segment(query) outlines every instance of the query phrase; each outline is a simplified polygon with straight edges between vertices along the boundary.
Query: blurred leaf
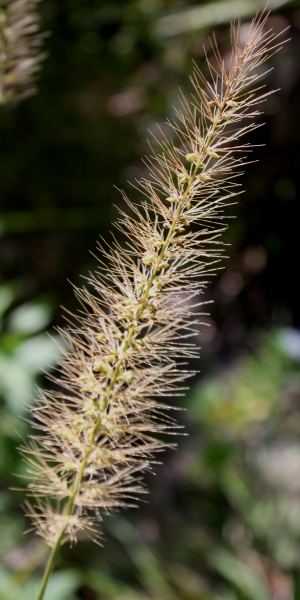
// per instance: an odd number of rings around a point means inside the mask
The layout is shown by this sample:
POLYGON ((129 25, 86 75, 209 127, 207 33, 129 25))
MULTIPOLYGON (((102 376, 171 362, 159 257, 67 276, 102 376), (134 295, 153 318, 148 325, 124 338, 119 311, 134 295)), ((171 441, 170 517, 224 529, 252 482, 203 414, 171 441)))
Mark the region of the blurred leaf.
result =
POLYGON ((24 341, 18 347, 15 353, 15 357, 30 373, 35 374, 40 372, 45 368, 49 369, 51 367, 57 362, 57 356, 60 352, 55 341, 59 337, 55 335, 51 337, 45 334, 40 334, 24 341))
POLYGON ((158 593, 162 595, 166 600, 175 598, 174 592, 168 581, 167 575, 155 556, 138 531, 134 526, 123 518, 119 517, 118 520, 110 524, 110 529, 114 534, 116 538, 120 540, 135 566, 138 570, 142 582, 149 591, 154 594, 158 593))
POLYGON ((85 573, 84 578, 85 583, 103 596, 115 599, 121 597, 125 594, 132 592, 132 588, 126 585, 98 569, 99 570, 89 570, 85 573))
MULTIPOLYGON (((41 583, 33 580, 26 581, 26 585, 18 582, 18 573, 11 573, 3 569, 0 572, 0 600, 33 600, 37 595, 41 583)), ((75 571, 65 571, 63 572, 54 573, 48 585, 45 595, 44 600, 72 600, 73 594, 79 586, 79 579, 75 571)))
POLYGON ((283 328, 279 330, 276 334, 275 341, 277 342, 278 346, 285 354, 287 356, 292 359, 299 361, 300 359, 300 332, 295 329, 290 327, 291 328, 283 328))
MULTIPOLYGON (((218 24, 228 22, 229 15, 232 20, 253 15, 257 10, 262 10, 266 4, 264 0, 243 0, 243 3, 239 0, 226 0, 228 1, 207 2, 202 6, 189 6, 177 11, 170 15, 164 16, 159 19, 156 24, 156 30, 159 35, 166 38, 182 34, 187 34, 192 31, 200 31, 204 29, 211 29, 218 24)), ((271 10, 287 4, 292 0, 270 0, 267 7, 271 10)))
POLYGON ((48 304, 39 302, 33 303, 24 303, 12 312, 9 318, 9 326, 12 332, 13 331, 27 335, 33 334, 43 329, 49 324, 51 317, 51 310, 48 304))
POLYGON ((212 567, 229 582, 235 586, 245 600, 272 600, 263 582, 252 569, 249 568, 246 564, 234 557, 229 552, 221 549, 211 553, 208 557, 208 560, 212 567))
POLYGON ((45 595, 44 600, 71 600, 71 595, 75 592, 78 587, 80 583, 80 576, 73 570, 66 570, 54 573, 49 582, 45 595))
POLYGON ((16 414, 21 414, 25 408, 31 401, 36 383, 36 374, 42 374, 42 369, 46 368, 49 369, 57 360, 58 348, 54 340, 49 337, 45 334, 41 334, 26 340, 18 344, 14 354, 10 355, 0 354, 0 393, 5 399, 10 410, 16 414))
POLYGON ((13 357, 7 357, 3 355, 0 355, 0 393, 5 398, 7 405, 12 412, 16 414, 21 414, 30 400, 30 395, 33 390, 35 381, 25 366, 13 357))
POLYGON ((4 316, 3 315, 7 310, 15 299, 16 295, 16 293, 12 284, 10 283, 5 283, 0 286, 0 317, 4 316))

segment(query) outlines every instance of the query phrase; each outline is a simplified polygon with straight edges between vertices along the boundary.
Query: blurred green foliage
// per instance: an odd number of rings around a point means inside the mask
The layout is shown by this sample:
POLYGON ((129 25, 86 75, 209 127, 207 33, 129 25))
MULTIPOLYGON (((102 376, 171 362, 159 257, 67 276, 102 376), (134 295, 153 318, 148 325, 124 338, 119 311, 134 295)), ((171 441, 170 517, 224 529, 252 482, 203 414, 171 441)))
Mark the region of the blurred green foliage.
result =
POLYGON ((20 458, 16 452, 15 447, 20 435, 27 431, 27 427, 21 419, 35 394, 35 387, 43 369, 49 369, 56 363, 58 352, 54 339, 47 336, 44 330, 51 320, 52 306, 51 298, 44 295, 37 297, 33 300, 19 305, 15 304, 20 293, 21 284, 17 281, 0 285, 1 304, 0 309, 1 318, 0 359, 0 396, 2 400, 0 406, 0 471, 11 479, 11 474, 17 467, 20 458))
MULTIPOLYGON (((298 0, 276 0, 271 25, 278 31, 290 24, 292 41, 273 60, 267 88, 282 88, 267 104, 267 127, 257 131, 249 142, 268 146, 254 150, 260 165, 249 165, 244 180, 246 191, 238 209, 238 220, 232 221, 225 240, 233 244, 228 261, 204 299, 215 299, 211 327, 202 329, 202 372, 208 374, 181 403, 189 408, 180 418, 190 436, 180 438, 178 452, 165 456, 155 479, 148 480, 152 496, 139 509, 104 519, 104 548, 85 540, 72 550, 65 547, 45 598, 54 600, 300 600, 299 546, 300 536, 299 347, 300 299, 295 280, 294 258, 298 253, 299 204, 297 197, 299 162, 297 121, 299 109, 300 8, 298 0)), ((47 550, 35 535, 22 536, 28 525, 19 507, 25 494, 8 489, 22 485, 15 475, 25 474, 16 448, 28 432, 25 409, 34 396, 36 383, 44 385, 43 369, 53 368, 58 349, 44 331, 51 325, 64 325, 58 305, 74 310, 73 289, 66 279, 76 282, 96 264, 87 254, 99 233, 109 241, 109 226, 122 202, 115 185, 124 189, 138 200, 127 182, 145 174, 141 158, 147 150, 148 128, 158 135, 158 128, 171 114, 179 86, 188 91, 187 77, 194 57, 205 69, 203 43, 214 28, 223 53, 228 53, 228 23, 240 15, 247 21, 262 4, 253 0, 234 0, 174 2, 170 0, 92 0, 42 1, 41 8, 43 28, 52 32, 46 43, 47 55, 39 84, 39 94, 13 108, 3 108, 0 113, 1 274, 0 291, 1 340, 0 345, 0 552, 4 560, 0 572, 0 600, 33 599, 47 550)))

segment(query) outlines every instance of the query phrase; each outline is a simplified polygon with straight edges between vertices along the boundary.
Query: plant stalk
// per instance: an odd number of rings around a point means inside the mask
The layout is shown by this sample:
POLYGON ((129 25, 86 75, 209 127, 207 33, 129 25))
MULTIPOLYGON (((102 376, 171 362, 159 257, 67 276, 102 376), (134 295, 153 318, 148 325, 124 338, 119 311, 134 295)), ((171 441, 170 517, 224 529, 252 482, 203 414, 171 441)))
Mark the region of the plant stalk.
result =
POLYGON ((52 549, 50 554, 45 568, 41 585, 38 596, 37 596, 36 600, 43 600, 45 591, 51 574, 55 566, 58 555, 60 548, 62 539, 64 534, 65 528, 60 532, 59 538, 58 537, 54 547, 52 549))

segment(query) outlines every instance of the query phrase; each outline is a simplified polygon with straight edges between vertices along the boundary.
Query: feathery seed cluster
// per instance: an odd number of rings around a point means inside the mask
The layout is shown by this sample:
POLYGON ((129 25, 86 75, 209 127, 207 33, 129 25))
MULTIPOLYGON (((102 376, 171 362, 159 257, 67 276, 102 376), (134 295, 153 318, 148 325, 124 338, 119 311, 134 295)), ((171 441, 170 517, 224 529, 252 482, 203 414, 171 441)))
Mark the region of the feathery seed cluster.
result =
POLYGON ((191 374, 179 365, 198 353, 189 339, 196 331, 199 320, 200 293, 222 254, 221 234, 224 229, 224 209, 239 190, 236 178, 245 161, 240 152, 247 147, 239 139, 255 128, 256 106, 269 95, 253 85, 265 73, 260 67, 278 46, 275 34, 265 30, 267 15, 263 14, 252 22, 245 45, 239 45, 239 26, 232 28, 232 54, 227 71, 215 43, 213 60, 208 63, 211 78, 208 82, 196 66, 192 78, 194 92, 190 99, 181 96, 174 122, 170 123, 170 140, 163 135, 161 152, 148 159, 149 178, 140 181, 138 187, 144 199, 141 205, 133 204, 124 194, 129 214, 122 213, 117 226, 128 239, 124 248, 116 241, 112 249, 103 250, 98 272, 89 278, 94 291, 76 290, 83 307, 82 315, 62 334, 68 345, 55 376, 51 377, 55 385, 53 391, 41 391, 38 403, 32 410, 37 433, 23 451, 29 465, 29 493, 35 499, 28 506, 28 513, 39 533, 50 546, 57 546, 68 540, 72 542, 82 530, 97 537, 95 521, 105 512, 132 502, 143 490, 140 473, 153 467, 156 453, 168 445, 159 435, 176 433, 176 424, 168 413, 167 397, 183 393, 183 381, 191 374))
POLYGON ((35 93, 36 89, 33 83, 36 74, 40 67, 40 63, 44 58, 46 54, 40 52, 40 47, 46 34, 39 33, 39 16, 36 9, 39 0, 1 0, 0 5, 0 104, 4 104, 13 100, 17 100, 21 98, 35 93))

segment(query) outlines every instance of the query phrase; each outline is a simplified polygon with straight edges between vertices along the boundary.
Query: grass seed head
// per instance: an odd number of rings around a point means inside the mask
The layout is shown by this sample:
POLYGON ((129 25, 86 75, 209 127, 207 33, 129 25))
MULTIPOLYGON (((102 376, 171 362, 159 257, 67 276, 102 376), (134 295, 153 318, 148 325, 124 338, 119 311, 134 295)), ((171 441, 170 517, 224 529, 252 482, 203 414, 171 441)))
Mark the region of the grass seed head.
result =
POLYGON ((245 45, 240 45, 237 29, 232 32, 233 45, 230 66, 226 72, 218 48, 214 48, 213 64, 209 64, 211 80, 207 81, 196 65, 192 78, 194 93, 189 99, 181 95, 174 122, 170 124, 170 136, 163 136, 158 152, 148 160, 149 176, 138 184, 144 203, 139 207, 123 195, 131 214, 123 213, 117 226, 127 238, 128 244, 121 248, 117 243, 109 250, 102 248, 98 273, 90 276, 89 289, 76 291, 84 311, 75 323, 63 332, 67 348, 58 366, 54 389, 42 392, 32 412, 36 432, 29 445, 23 451, 28 464, 29 494, 35 498, 27 511, 35 527, 48 544, 72 542, 83 532, 95 536, 95 525, 89 517, 93 509, 97 518, 117 507, 135 504, 137 496, 144 492, 140 474, 152 469, 158 452, 172 444, 166 440, 177 432, 176 423, 170 415, 169 396, 185 393, 185 380, 191 374, 180 367, 189 357, 197 357, 197 349, 190 341, 190 336, 197 331, 200 313, 196 313, 195 304, 200 307, 206 276, 214 272, 222 256, 219 237, 224 230, 224 210, 237 192, 235 179, 241 165, 242 137, 254 128, 255 107, 267 97, 260 85, 254 85, 263 75, 262 65, 277 46, 277 37, 266 27, 267 15, 263 13, 252 22, 245 45), (188 173, 185 166, 187 160, 190 164, 188 173))

